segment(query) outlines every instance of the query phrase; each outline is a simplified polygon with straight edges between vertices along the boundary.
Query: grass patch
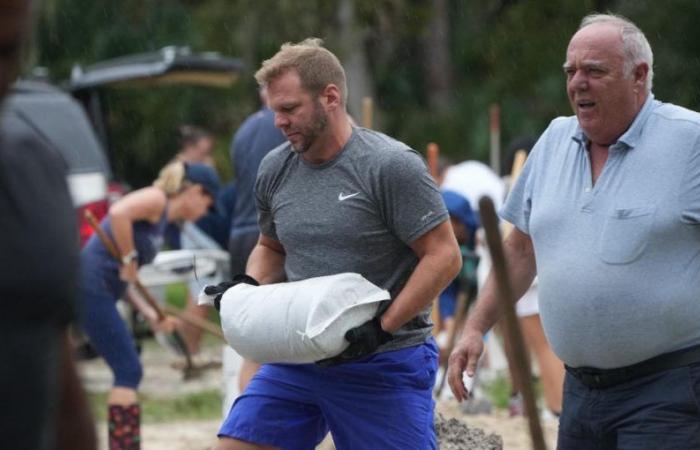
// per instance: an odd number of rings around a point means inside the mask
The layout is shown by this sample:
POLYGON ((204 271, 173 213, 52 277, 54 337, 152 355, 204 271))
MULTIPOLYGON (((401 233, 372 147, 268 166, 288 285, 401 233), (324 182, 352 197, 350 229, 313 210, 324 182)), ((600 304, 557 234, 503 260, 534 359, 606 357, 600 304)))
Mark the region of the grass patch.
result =
MULTIPOLYGON (((189 293, 189 289, 187 283, 176 283, 165 286, 165 300, 167 304, 181 310, 184 310, 186 306, 189 293)), ((219 316, 217 312, 214 308, 210 308, 208 319, 218 325, 220 322, 219 316)), ((192 300, 196 302, 196 298, 192 300)))
MULTIPOLYGON (((498 409, 507 409, 509 405, 509 401, 511 393, 511 386, 509 377, 505 374, 500 374, 491 380, 482 383, 482 387, 485 394, 493 406, 498 409)), ((533 386, 535 398, 537 402, 542 401, 542 385, 539 378, 533 377, 533 386)))
MULTIPOLYGON (((142 422, 151 423, 184 420, 208 420, 220 418, 221 414, 222 394, 217 390, 208 390, 169 398, 163 397, 154 397, 140 393, 140 400, 142 412, 142 422)), ((93 414, 96 420, 102 421, 106 420, 107 407, 106 402, 106 394, 89 393, 88 397, 93 414)))
POLYGON ((174 283, 166 286, 165 291, 165 295, 166 303, 179 309, 183 309, 186 305, 188 294, 188 289, 187 284, 183 283, 174 283))

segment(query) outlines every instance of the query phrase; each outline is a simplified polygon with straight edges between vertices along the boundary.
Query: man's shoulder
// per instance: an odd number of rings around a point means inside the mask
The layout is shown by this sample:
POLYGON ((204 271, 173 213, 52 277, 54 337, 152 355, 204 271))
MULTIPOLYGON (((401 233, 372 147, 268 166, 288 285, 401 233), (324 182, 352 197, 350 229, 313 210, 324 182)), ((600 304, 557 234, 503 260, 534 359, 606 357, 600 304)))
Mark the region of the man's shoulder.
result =
POLYGON ((258 127, 262 125, 270 124, 274 125, 274 114, 270 109, 264 108, 253 113, 247 117, 241 125, 239 129, 247 129, 253 127, 258 127))
POLYGON ((576 116, 560 116, 553 119, 550 123, 545 133, 556 136, 563 135, 571 136, 575 134, 579 127, 578 124, 578 120, 576 116))
POLYGON ((267 153, 262 160, 259 169, 259 173, 263 173, 277 170, 286 164, 289 159, 296 154, 290 150, 290 144, 287 140, 267 153))
POLYGON ((410 154, 419 156, 418 153, 406 144, 383 133, 365 128, 356 127, 352 147, 353 159, 366 165, 389 164, 398 159, 411 158, 410 154))
POLYGON ((665 119, 673 122, 677 122, 678 125, 685 125, 700 129, 700 113, 675 104, 658 102, 657 107, 652 110, 651 114, 656 117, 665 119))
POLYGON ((268 109, 262 109, 247 117, 235 132, 232 143, 235 147, 238 143, 242 143, 254 138, 255 135, 261 133, 279 133, 281 136, 281 132, 274 126, 274 113, 268 109))

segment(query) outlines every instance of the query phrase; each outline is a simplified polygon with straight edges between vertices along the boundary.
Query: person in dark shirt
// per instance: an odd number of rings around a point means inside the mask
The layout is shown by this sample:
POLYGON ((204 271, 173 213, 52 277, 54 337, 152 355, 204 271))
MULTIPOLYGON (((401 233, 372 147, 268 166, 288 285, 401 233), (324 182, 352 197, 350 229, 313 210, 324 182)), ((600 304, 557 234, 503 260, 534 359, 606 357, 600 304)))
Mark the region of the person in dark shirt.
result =
MULTIPOLYGON (((286 137, 275 125, 274 113, 267 107, 267 95, 266 90, 263 86, 259 91, 262 108, 247 118, 234 135, 231 147, 231 158, 236 174, 235 180, 236 198, 231 225, 228 247, 230 256, 230 268, 231 276, 245 272, 248 258, 259 238, 259 231, 257 219, 257 209, 255 203, 254 188, 260 162, 270 151, 287 141, 286 137)), ((241 393, 250 379, 257 370, 257 364, 250 361, 244 361, 239 373, 238 387, 241 393)))
MULTIPOLYGON (((0 299, 3 309, 0 319, 0 392, 4 407, 0 409, 0 438, 4 449, 73 449, 84 450, 97 448, 94 427, 72 357, 67 325, 77 316, 76 289, 78 258, 78 239, 76 219, 65 177, 66 167, 60 155, 23 120, 0 110, 0 257, 0 299)), ((18 72, 22 40, 29 27, 29 2, 22 0, 0 0, 0 100, 4 96, 18 72)))

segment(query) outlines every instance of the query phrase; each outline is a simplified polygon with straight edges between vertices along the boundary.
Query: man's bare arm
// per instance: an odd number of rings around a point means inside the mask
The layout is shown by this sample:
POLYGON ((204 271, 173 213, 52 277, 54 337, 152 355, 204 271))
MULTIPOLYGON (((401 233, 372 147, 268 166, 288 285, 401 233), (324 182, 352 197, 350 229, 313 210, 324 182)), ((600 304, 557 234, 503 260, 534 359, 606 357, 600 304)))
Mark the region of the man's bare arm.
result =
MULTIPOLYGON (((468 376, 474 375, 479 357, 483 351, 483 336, 496 322, 501 314, 498 288, 493 271, 491 271, 483 288, 474 311, 469 317, 465 326, 460 340, 450 356, 448 370, 448 379, 450 386, 458 401, 468 398, 468 392, 462 381, 462 373, 466 370, 468 376)), ((532 283, 536 274, 536 265, 533 246, 530 236, 515 228, 508 236, 504 243, 503 249, 515 302, 521 298, 532 283)))
POLYGON ((284 281, 286 277, 284 270, 284 265, 286 254, 284 249, 280 242, 270 237, 261 234, 257 243, 249 257, 246 268, 246 274, 254 278, 261 284, 270 284, 284 281))
POLYGON ((419 258, 419 262, 404 287, 381 318, 382 328, 389 333, 393 333, 414 317, 434 300, 439 294, 458 274, 462 263, 461 253, 449 221, 445 221, 413 242, 411 247, 419 258))

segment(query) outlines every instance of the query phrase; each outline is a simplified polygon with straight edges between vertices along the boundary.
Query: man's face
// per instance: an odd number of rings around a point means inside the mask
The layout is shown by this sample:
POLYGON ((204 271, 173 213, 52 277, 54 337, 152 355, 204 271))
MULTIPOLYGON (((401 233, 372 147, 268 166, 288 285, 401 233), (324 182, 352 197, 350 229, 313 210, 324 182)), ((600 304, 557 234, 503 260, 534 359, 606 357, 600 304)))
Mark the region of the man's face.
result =
POLYGON ((301 154, 309 150, 327 128, 328 120, 326 112, 317 96, 313 96, 302 87, 298 74, 294 70, 290 70, 269 83, 267 90, 270 108, 275 114, 275 126, 282 130, 291 144, 294 151, 301 154))
POLYGON ((21 42, 26 30, 28 19, 28 1, 24 0, 0 0, 0 98, 4 97, 10 85, 15 79, 18 73, 21 47, 21 42))
POLYGON ((592 142, 602 145, 611 145, 626 131, 640 109, 645 99, 644 82, 646 78, 646 71, 638 66, 630 73, 626 73, 622 42, 619 28, 610 24, 592 24, 578 31, 569 43, 564 69, 567 79, 567 93, 572 107, 584 132, 592 142))

